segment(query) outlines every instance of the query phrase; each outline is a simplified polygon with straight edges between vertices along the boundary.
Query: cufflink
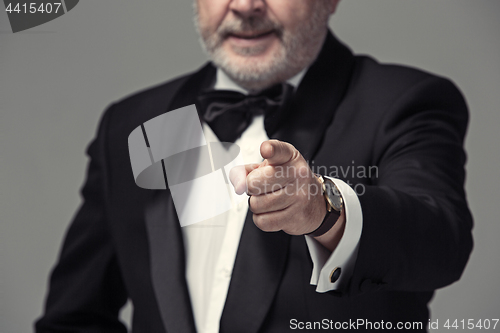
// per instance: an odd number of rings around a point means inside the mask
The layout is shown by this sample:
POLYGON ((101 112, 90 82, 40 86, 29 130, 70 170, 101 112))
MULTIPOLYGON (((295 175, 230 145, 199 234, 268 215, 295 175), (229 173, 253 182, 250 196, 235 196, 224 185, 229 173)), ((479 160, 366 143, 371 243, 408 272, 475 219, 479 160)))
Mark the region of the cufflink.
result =
POLYGON ((335 267, 332 271, 330 275, 330 281, 331 283, 335 283, 339 278, 341 274, 341 268, 339 267, 335 267))

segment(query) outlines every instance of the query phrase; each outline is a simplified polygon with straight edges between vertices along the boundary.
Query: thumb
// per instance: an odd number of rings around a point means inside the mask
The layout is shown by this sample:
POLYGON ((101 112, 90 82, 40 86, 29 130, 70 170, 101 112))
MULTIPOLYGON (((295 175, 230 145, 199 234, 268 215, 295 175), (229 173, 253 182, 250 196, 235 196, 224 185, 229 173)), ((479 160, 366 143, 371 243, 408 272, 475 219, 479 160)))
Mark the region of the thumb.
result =
POLYGON ((267 160, 267 164, 272 165, 281 165, 287 163, 292 160, 295 155, 297 151, 294 146, 288 143, 282 141, 276 140, 269 140, 262 143, 260 148, 260 152, 263 158, 267 160))

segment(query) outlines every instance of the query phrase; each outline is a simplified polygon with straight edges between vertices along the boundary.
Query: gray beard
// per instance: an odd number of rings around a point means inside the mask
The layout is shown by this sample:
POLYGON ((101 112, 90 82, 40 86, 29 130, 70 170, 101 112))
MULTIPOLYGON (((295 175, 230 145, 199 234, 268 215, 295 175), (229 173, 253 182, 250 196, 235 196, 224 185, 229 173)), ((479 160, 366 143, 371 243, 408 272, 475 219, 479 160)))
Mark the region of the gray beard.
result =
MULTIPOLYGON (((198 12, 195 5, 195 24, 199 34, 202 47, 213 63, 227 74, 231 79, 244 88, 251 91, 262 90, 274 84, 288 80, 301 71, 311 65, 318 55, 327 33, 327 24, 329 16, 323 1, 314 0, 317 4, 309 20, 296 27, 294 31, 288 31, 276 23, 266 18, 262 19, 251 18, 222 23, 214 34, 209 34, 205 28, 199 26, 198 12), (271 59, 265 62, 254 61, 245 66, 237 62, 223 49, 222 45, 226 37, 233 32, 256 31, 268 31, 272 29, 280 40, 280 49, 272 55, 271 59)), ((232 51, 242 56, 251 56, 263 52, 262 47, 243 47, 237 48, 233 47, 232 51)))

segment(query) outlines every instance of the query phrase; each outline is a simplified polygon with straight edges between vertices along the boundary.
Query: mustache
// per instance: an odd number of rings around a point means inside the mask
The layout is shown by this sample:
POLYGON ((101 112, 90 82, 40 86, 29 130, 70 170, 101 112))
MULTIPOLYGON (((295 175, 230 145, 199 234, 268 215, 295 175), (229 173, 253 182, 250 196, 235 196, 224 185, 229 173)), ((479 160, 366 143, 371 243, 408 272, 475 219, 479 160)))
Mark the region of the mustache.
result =
POLYGON ((215 33, 224 39, 231 35, 238 34, 258 34, 272 32, 276 33, 278 37, 282 38, 283 32, 283 26, 267 18, 255 17, 248 18, 240 18, 235 20, 227 21, 222 22, 215 33))

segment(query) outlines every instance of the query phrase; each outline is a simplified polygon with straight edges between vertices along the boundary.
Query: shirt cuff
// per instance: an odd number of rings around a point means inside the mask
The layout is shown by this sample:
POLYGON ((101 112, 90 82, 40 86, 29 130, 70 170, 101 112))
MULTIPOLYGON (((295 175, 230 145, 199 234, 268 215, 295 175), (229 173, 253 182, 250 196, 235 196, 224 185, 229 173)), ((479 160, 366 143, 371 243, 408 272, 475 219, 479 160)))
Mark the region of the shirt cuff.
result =
POLYGON ((332 253, 312 237, 305 235, 306 241, 313 264, 313 269, 310 283, 317 286, 316 291, 322 293, 334 290, 340 290, 346 287, 352 274, 357 256, 359 241, 361 235, 363 222, 361 206, 356 193, 348 184, 341 180, 329 177, 326 177, 334 182, 342 196, 343 200, 346 219, 344 233, 336 249, 332 253), (330 276, 336 268, 341 268, 341 273, 338 279, 332 283, 330 280, 330 276))

